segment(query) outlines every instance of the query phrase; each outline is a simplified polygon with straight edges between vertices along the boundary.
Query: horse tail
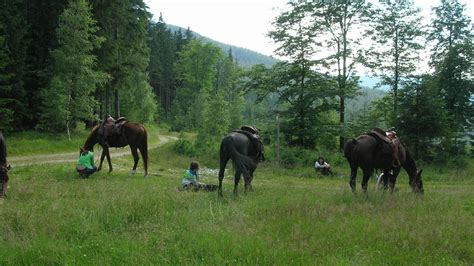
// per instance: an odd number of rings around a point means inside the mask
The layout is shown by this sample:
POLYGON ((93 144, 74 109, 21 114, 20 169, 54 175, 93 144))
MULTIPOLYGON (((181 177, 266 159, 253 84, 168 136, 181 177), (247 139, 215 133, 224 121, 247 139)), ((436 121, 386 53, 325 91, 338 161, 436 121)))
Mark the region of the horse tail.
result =
POLYGON ((352 140, 347 141, 344 147, 344 157, 346 157, 350 163, 350 161, 352 152, 354 148, 357 143, 357 140, 355 139, 350 139, 352 140))
POLYGON ((228 157, 229 155, 232 160, 234 164, 235 168, 243 172, 250 168, 255 168, 257 164, 256 163, 252 158, 241 153, 237 150, 236 146, 232 137, 233 136, 228 136, 223 139, 221 146, 220 153, 221 158, 225 158, 226 154, 228 157))
POLYGON ((140 149, 140 150, 144 164, 145 173, 146 171, 147 173, 148 165, 148 148, 147 133, 146 129, 143 125, 143 135, 142 146, 140 149))

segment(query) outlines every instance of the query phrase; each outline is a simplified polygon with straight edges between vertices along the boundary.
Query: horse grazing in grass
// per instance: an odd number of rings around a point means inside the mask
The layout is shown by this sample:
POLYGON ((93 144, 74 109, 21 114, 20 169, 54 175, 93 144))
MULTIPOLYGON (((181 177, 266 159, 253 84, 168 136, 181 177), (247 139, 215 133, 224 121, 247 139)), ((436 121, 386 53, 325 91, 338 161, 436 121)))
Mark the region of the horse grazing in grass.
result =
POLYGON ((8 173, 10 169, 10 165, 7 164, 7 159, 6 161, 7 154, 6 143, 4 138, 1 132, 0 133, 0 198, 2 198, 6 195, 6 191, 9 178, 8 173))
POLYGON ((393 146, 379 137, 382 133, 378 134, 371 132, 348 141, 345 146, 344 151, 344 155, 347 159, 351 168, 350 187, 354 193, 356 189, 356 179, 358 167, 362 169, 363 173, 362 188, 365 194, 367 191, 367 186, 369 178, 373 173, 374 169, 380 169, 383 171, 384 187, 389 186, 391 192, 393 192, 398 174, 399 174, 402 166, 405 169, 409 177, 409 183, 414 193, 424 193, 423 184, 421 176, 422 170, 418 170, 415 162, 407 148, 400 143, 398 149, 398 158, 394 158, 393 150, 393 146))
POLYGON ((258 132, 255 128, 242 127, 242 130, 232 132, 223 138, 220 148, 220 168, 218 176, 219 182, 218 192, 221 197, 222 195, 222 183, 224 176, 225 168, 229 159, 232 159, 235 173, 234 180, 234 194, 237 195, 238 191, 238 185, 242 174, 243 175, 245 184, 245 191, 248 191, 252 189, 251 183, 253 179, 253 174, 258 164, 263 158, 263 145, 260 140, 258 132))
POLYGON ((139 159, 137 149, 140 151, 144 165, 145 177, 148 175, 148 157, 147 134, 145 127, 139 123, 125 122, 121 127, 120 132, 115 132, 110 136, 107 137, 107 141, 108 145, 106 145, 100 129, 102 125, 97 125, 93 128, 86 141, 83 147, 88 150, 93 150, 94 145, 98 143, 103 148, 98 169, 100 172, 105 156, 109 166, 109 174, 112 170, 112 166, 109 151, 109 147, 124 147, 128 145, 130 146, 131 151, 134 161, 134 165, 130 172, 130 175, 134 175, 136 170, 139 159))

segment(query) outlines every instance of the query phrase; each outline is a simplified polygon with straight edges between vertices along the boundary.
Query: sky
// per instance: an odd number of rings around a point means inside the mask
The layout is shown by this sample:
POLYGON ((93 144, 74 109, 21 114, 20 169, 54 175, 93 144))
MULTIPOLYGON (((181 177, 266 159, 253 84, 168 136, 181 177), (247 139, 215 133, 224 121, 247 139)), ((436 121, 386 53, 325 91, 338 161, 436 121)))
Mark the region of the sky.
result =
MULTIPOLYGON (((183 27, 185 28, 189 27, 193 31, 217 41, 236 46, 246 48, 267 55, 273 55, 276 46, 267 35, 268 31, 272 29, 271 23, 274 19, 285 7, 287 0, 144 0, 154 17, 157 21, 161 12, 165 23, 183 27)), ((440 0, 415 0, 415 4, 424 10, 422 14, 425 19, 430 17, 430 7, 439 5, 440 0)), ((467 13, 474 21, 474 1, 470 0, 460 0, 461 3, 467 4, 467 13)))

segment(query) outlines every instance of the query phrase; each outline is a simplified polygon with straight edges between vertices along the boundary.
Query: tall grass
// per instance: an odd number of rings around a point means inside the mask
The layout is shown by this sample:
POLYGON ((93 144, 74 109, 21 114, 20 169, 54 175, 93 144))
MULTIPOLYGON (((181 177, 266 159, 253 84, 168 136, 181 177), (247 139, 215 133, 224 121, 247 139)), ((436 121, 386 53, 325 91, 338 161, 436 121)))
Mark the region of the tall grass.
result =
MULTIPOLYGON (((192 158, 182 157, 173 153, 171 145, 151 151, 150 178, 143 178, 140 172, 134 177, 127 177, 132 158, 124 157, 114 160, 114 173, 100 172, 85 180, 77 178, 73 164, 27 167, 12 169, 8 199, 0 201, 0 265, 35 264, 240 264, 314 264, 370 264, 471 265, 474 261, 474 184, 468 181, 458 184, 441 180, 451 178, 449 173, 426 172, 435 174, 437 182, 425 181, 426 194, 422 197, 415 196, 409 190, 406 177, 400 177, 397 194, 376 193, 371 181, 368 198, 361 194, 352 195, 347 182, 347 170, 338 170, 341 174, 331 178, 315 177, 312 168, 282 169, 266 163, 258 168, 253 184, 255 191, 245 194, 233 197, 232 169, 228 169, 224 182, 224 196, 221 200, 215 193, 177 192, 184 171, 192 158)), ((216 175, 210 174, 202 176, 205 182, 217 184, 216 175)), ((203 167, 216 163, 201 161, 203 167)))

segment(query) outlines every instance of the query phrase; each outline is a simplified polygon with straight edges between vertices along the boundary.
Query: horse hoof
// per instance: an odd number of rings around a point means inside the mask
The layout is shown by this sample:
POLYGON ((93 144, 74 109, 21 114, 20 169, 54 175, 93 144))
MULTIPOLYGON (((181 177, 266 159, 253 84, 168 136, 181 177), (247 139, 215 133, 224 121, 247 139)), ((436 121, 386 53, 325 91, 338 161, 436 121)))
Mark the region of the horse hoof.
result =
POLYGON ((132 170, 134 169, 130 170, 129 176, 133 176, 135 174, 136 170, 132 170))

